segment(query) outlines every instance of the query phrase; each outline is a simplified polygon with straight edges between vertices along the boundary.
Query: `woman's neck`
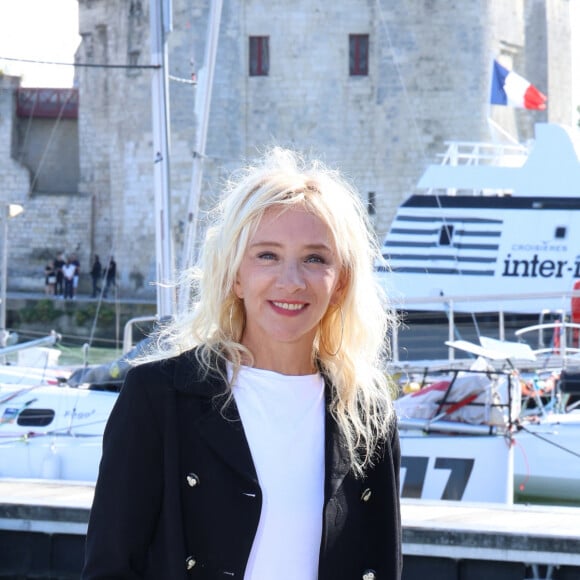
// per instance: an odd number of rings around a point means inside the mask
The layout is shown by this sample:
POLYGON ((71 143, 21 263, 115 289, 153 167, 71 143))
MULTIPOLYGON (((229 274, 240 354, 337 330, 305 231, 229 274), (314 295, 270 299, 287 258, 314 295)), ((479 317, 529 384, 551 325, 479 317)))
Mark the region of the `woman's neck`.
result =
POLYGON ((294 376, 315 374, 318 371, 312 359, 312 352, 311 348, 306 350, 302 347, 297 347, 291 344, 281 345, 277 344, 275 348, 271 348, 267 345, 252 346, 245 344, 253 356, 253 362, 252 367, 277 372, 281 374, 294 376))

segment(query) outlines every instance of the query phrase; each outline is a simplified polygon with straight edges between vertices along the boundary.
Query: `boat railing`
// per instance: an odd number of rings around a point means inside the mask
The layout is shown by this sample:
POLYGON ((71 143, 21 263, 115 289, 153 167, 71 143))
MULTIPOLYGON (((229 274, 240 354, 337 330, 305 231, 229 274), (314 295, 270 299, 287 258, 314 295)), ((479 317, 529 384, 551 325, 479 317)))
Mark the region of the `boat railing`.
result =
MULTIPOLYGON (((392 305, 399 314, 403 324, 392 330, 389 337, 391 349, 392 362, 395 368, 420 368, 450 364, 467 366, 471 360, 457 354, 457 349, 452 346, 445 347, 446 343, 465 338, 479 343, 479 336, 487 336, 503 342, 510 341, 528 344, 536 356, 546 365, 548 357, 554 366, 570 364, 580 365, 580 324, 571 321, 571 298, 580 298, 580 290, 567 292, 554 292, 460 296, 433 296, 409 299, 392 299, 392 305), (548 301, 560 304, 561 308, 551 310, 539 309, 534 315, 534 304, 544 304, 548 301), (534 318, 539 324, 530 325, 534 318)), ((517 362, 531 366, 535 363, 529 360, 517 362)))
MULTIPOLYGON (((439 156, 441 165, 451 167, 469 167, 484 166, 507 167, 521 167, 525 162, 529 154, 529 150, 525 145, 476 142, 466 142, 455 141, 447 143, 447 151, 439 156)), ((480 196, 485 195, 502 195, 511 194, 510 190, 500 191, 496 189, 490 191, 480 188, 471 188, 467 189, 461 189, 462 195, 480 196)), ((445 189, 446 195, 453 196, 457 195, 460 190, 450 187, 445 189)), ((438 195, 441 188, 430 188, 424 194, 429 195, 438 195)))
POLYGON ((123 354, 127 354, 135 345, 135 341, 134 332, 136 327, 140 324, 146 323, 147 324, 152 325, 160 319, 155 315, 148 315, 146 316, 140 316, 129 319, 124 326, 123 339, 123 354))
POLYGON ((466 165, 498 165, 521 166, 526 159, 529 153, 528 148, 522 145, 510 144, 497 144, 481 142, 468 142, 454 141, 452 142, 446 142, 447 150, 445 153, 440 155, 442 165, 449 165, 453 166, 466 165))
POLYGON ((541 355, 552 352, 574 355, 580 354, 580 346, 579 342, 580 332, 580 324, 567 321, 565 316, 551 323, 542 323, 525 327, 515 331, 515 336, 521 338, 531 333, 537 334, 537 348, 534 349, 534 353, 541 355), (553 337, 551 346, 546 347, 545 337, 547 333, 553 337))
POLYGON ((29 341, 6 346, 0 348, 0 357, 19 351, 40 346, 55 346, 61 339, 61 335, 52 330, 49 336, 29 341))
POLYGON ((407 391, 403 388, 402 396, 398 398, 395 404, 398 416, 399 429, 408 430, 419 430, 425 433, 434 432, 479 435, 492 435, 511 432, 513 425, 519 414, 521 406, 521 396, 510 372, 475 369, 466 372, 453 368, 430 373, 426 384, 419 384, 407 391))

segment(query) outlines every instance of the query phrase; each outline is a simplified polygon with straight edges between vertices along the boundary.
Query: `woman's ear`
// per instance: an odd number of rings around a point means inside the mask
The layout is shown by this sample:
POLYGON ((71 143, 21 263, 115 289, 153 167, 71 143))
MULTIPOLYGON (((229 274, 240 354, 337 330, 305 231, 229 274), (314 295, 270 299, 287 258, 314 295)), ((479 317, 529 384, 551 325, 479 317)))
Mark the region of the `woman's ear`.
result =
POLYGON ((337 303, 341 302, 346 290, 348 283, 348 275, 346 271, 342 270, 332 296, 332 302, 337 303))
POLYGON ((239 299, 243 299, 243 290, 242 285, 239 280, 239 276, 237 273, 234 282, 233 287, 232 289, 234 293, 239 299))

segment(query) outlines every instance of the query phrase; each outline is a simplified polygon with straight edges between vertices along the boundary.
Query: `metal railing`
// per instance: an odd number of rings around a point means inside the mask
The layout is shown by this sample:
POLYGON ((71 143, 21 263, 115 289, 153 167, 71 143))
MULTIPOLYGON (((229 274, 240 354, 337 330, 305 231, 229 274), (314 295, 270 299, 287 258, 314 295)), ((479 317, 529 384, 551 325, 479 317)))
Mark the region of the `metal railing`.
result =
POLYGON ((571 320, 571 298, 580 298, 580 291, 554 292, 465 296, 431 296, 394 302, 393 306, 403 318, 403 325, 390 334, 392 361, 395 366, 411 366, 415 363, 423 364, 430 359, 442 363, 458 363, 457 350, 451 346, 445 347, 445 343, 464 338, 466 333, 472 342, 478 342, 479 336, 490 336, 501 341, 527 342, 537 355, 552 354, 571 358, 580 357, 580 346, 577 339, 580 334, 580 323, 571 320), (537 314, 531 314, 534 308, 529 308, 527 314, 522 312, 521 301, 533 301, 540 306, 548 301, 560 303, 563 307, 556 309, 538 308, 537 314), (485 308, 485 304, 490 304, 489 309, 485 308))

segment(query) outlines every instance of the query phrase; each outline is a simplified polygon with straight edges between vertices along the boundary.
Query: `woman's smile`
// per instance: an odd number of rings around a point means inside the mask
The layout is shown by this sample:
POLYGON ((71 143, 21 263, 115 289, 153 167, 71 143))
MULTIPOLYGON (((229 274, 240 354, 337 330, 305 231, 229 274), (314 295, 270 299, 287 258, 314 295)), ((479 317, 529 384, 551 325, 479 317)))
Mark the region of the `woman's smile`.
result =
POLYGON ((282 314, 292 314, 296 313, 297 314, 304 310, 308 305, 304 303, 292 303, 288 302, 272 301, 272 305, 276 308, 282 310, 282 314))

